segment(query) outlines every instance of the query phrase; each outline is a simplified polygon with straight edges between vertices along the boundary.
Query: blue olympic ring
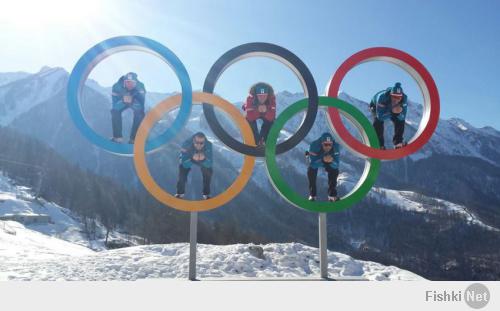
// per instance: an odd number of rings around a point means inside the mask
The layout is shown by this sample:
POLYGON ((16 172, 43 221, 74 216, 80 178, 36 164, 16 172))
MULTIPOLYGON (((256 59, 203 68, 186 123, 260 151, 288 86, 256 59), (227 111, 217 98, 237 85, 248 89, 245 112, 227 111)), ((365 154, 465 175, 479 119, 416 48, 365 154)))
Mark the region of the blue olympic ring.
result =
POLYGON ((190 79, 186 69, 178 57, 169 49, 158 42, 144 37, 136 36, 121 36, 108 39, 101 42, 89 49, 77 62, 70 75, 67 88, 67 103, 70 116, 79 131, 91 142, 109 152, 126 156, 133 156, 133 144, 119 144, 99 135, 89 126, 84 117, 81 110, 81 94, 82 88, 90 73, 96 65, 107 57, 118 52, 136 50, 143 51, 151 53, 165 61, 172 69, 175 73, 181 84, 182 96, 182 101, 176 118, 168 129, 163 133, 154 138, 147 141, 146 148, 146 152, 155 150, 172 140, 188 121, 192 106, 192 88, 190 79))

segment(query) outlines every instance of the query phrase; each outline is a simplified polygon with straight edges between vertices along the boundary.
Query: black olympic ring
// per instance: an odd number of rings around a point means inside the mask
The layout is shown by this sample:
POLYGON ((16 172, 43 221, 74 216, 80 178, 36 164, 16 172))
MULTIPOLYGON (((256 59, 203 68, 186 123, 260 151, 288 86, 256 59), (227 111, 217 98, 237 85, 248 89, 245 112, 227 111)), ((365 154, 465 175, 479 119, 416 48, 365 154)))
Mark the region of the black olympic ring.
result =
MULTIPOLYGON (((309 132, 315 121, 318 109, 318 93, 315 81, 311 73, 303 61, 290 51, 280 46, 269 43, 257 42, 240 45, 231 49, 222 55, 212 66, 205 80, 202 92, 213 93, 217 81, 224 71, 231 65, 245 58, 259 56, 265 56, 280 61, 294 72, 301 82, 305 95, 308 99, 308 105, 305 116, 297 132, 286 140, 278 144, 276 148, 276 154, 280 154, 290 150, 301 142, 309 132)), ((206 119, 211 129, 218 138, 227 146, 235 151, 247 155, 258 157, 265 157, 265 150, 264 146, 251 146, 243 143, 237 140, 229 134, 222 126, 216 116, 213 105, 203 103, 203 111, 206 119)))

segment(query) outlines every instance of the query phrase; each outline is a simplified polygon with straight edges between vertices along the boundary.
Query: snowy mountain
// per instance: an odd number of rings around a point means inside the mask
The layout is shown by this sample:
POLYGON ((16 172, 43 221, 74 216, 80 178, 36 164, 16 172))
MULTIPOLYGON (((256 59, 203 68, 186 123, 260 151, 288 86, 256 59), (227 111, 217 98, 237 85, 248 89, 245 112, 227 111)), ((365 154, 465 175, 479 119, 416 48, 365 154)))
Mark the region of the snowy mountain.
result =
MULTIPOLYGON (((495 278, 497 258, 496 247, 487 247, 499 242, 500 214, 500 194, 497 190, 500 184, 500 132, 490 127, 476 128, 459 119, 441 120, 435 134, 424 148, 407 159, 384 162, 376 186, 359 205, 343 213, 335 214, 329 217, 329 234, 336 238, 329 240, 329 247, 358 257, 403 267, 430 278, 479 279, 495 278), (461 246, 471 243, 468 252, 450 244, 460 236, 461 246), (474 243, 479 238, 486 242, 480 244, 474 243), (434 243, 439 243, 439 249, 434 249, 434 243), (467 259, 471 255, 476 261, 467 259)), ((11 118, 10 127, 37 138, 52 147, 69 161, 103 176, 108 176, 128 187, 140 187, 130 158, 118 157, 101 150, 87 142, 74 127, 67 114, 64 83, 50 83, 53 79, 48 75, 46 84, 57 85, 48 99, 38 102, 27 111, 11 118)), ((244 230, 256 233, 272 241, 295 241, 311 245, 317 244, 316 215, 289 206, 275 191, 270 184, 262 161, 258 160, 251 180, 244 191, 232 203, 213 211, 201 214, 201 218, 212 222, 213 226, 231 223, 244 230)), ((172 193, 175 188, 178 144, 190 134, 201 129, 207 132, 215 147, 215 170, 218 176, 212 180, 214 194, 223 191, 235 177, 242 162, 242 157, 229 150, 211 134, 199 106, 195 106, 189 123, 178 139, 150 157, 150 169, 158 182, 172 193)), ((301 144, 278 158, 278 163, 291 186, 305 196, 307 192, 307 181, 305 177, 304 149, 327 128, 325 116, 321 110, 314 127, 301 144)), ((108 88, 100 86, 94 81, 90 81, 84 91, 84 114, 93 128, 104 136, 110 133, 108 88)), ((343 149, 341 155, 340 194, 347 193, 360 178, 363 162, 343 149)), ((31 92, 17 92, 19 101, 45 91, 34 87, 41 85, 33 82, 39 78, 35 75, 16 81, 17 87, 9 90, 27 89, 31 92)), ((412 137, 421 116, 421 106, 411 101, 405 137, 412 137)), ((293 94, 285 91, 277 93, 278 111, 304 96, 299 93, 293 94)), ((366 102, 341 92, 340 97, 369 115, 366 102)), ((282 134, 283 138, 294 132, 301 120, 300 114, 288 122, 282 134)), ((189 196, 194 199, 199 191, 200 175, 194 172, 189 196)), ((240 136, 230 121, 220 116, 221 123, 236 137, 240 136)), ((148 100, 150 106, 165 95, 152 93, 148 100)), ((169 124, 171 116, 167 116, 158 129, 169 124)), ((124 129, 130 127, 130 115, 126 115, 124 129)), ((392 133, 392 127, 388 125, 386 133, 388 142, 392 133)), ((58 69, 59 75, 67 82, 67 73, 58 69)), ((0 98, 0 109, 8 103, 0 98)))
POLYGON ((22 79, 30 75, 30 73, 22 72, 18 71, 20 72, 12 72, 0 73, 0 86, 2 86, 10 83, 14 81, 22 79))
POLYGON ((50 98, 56 93, 66 86, 67 73, 62 68, 55 68, 43 67, 39 72, 31 75, 27 75, 21 73, 11 78, 10 83, 4 84, 0 83, 0 125, 5 126, 9 124, 17 117, 50 98))

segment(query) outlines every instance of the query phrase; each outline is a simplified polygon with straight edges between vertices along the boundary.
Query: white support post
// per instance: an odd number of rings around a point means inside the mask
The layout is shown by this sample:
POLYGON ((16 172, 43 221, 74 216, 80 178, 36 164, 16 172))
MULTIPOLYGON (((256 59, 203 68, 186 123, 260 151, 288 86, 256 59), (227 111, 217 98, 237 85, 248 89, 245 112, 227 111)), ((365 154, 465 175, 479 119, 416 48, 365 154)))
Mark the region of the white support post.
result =
POLYGON ((189 280, 194 281, 196 280, 196 261, 197 239, 197 225, 198 217, 197 212, 190 212, 190 238, 189 261, 189 280))
POLYGON ((320 262, 320 275, 321 279, 328 279, 328 267, 327 244, 327 213, 319 213, 319 240, 320 262))

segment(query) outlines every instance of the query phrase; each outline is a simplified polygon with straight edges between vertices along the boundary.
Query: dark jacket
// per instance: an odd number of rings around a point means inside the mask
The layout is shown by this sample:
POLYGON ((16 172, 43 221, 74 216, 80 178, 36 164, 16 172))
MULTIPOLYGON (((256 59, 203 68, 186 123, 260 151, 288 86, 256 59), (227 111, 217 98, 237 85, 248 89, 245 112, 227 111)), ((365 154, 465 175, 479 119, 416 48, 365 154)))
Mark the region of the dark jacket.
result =
POLYGON ((276 117, 276 100, 273 88, 267 83, 260 82, 253 85, 252 86, 249 91, 249 95, 246 100, 246 101, 242 107, 246 114, 246 119, 249 121, 254 121, 258 119, 264 119, 270 122, 274 121, 276 117), (267 101, 263 104, 265 104, 267 109, 265 113, 260 113, 258 110, 258 101, 257 97, 255 93, 255 87, 262 84, 266 85, 269 91, 267 101))
POLYGON ((339 169, 339 159, 340 145, 334 140, 333 136, 329 133, 326 132, 321 135, 321 137, 311 143, 309 149, 309 153, 310 161, 309 166, 315 169, 317 169, 321 167, 325 167, 327 165, 334 169, 339 169), (332 141, 333 145, 332 149, 329 150, 331 151, 325 152, 322 147, 322 143, 325 141, 332 141), (323 162, 323 158, 328 155, 333 156, 333 161, 330 163, 323 162))
POLYGON ((120 110, 127 107, 130 107, 134 109, 144 109, 146 91, 143 83, 137 80, 136 81, 136 86, 134 89, 130 90, 127 89, 124 84, 125 76, 123 76, 112 86, 112 103, 113 109, 120 110), (125 104, 123 101, 123 96, 127 96, 125 95, 132 96, 133 99, 131 104, 125 104))
POLYGON ((191 168, 193 164, 200 165, 207 168, 211 168, 213 163, 212 158, 212 143, 208 141, 208 140, 204 134, 200 132, 198 132, 185 141, 182 145, 180 155, 179 154, 180 164, 185 168, 191 168), (205 155, 205 159, 202 161, 195 161, 191 158, 193 158, 194 154, 198 152, 195 148, 193 140, 195 136, 199 136, 201 135, 205 137, 205 143, 201 151, 205 155))
POLYGON ((403 93, 403 97, 399 104, 403 109, 401 113, 397 114, 393 114, 392 111, 391 97, 390 93, 392 88, 390 87, 385 90, 380 91, 375 94, 372 99, 370 103, 370 108, 375 111, 376 118, 382 121, 385 121, 389 119, 394 115, 401 121, 404 121, 406 117, 408 101, 407 103, 407 95, 403 93))

